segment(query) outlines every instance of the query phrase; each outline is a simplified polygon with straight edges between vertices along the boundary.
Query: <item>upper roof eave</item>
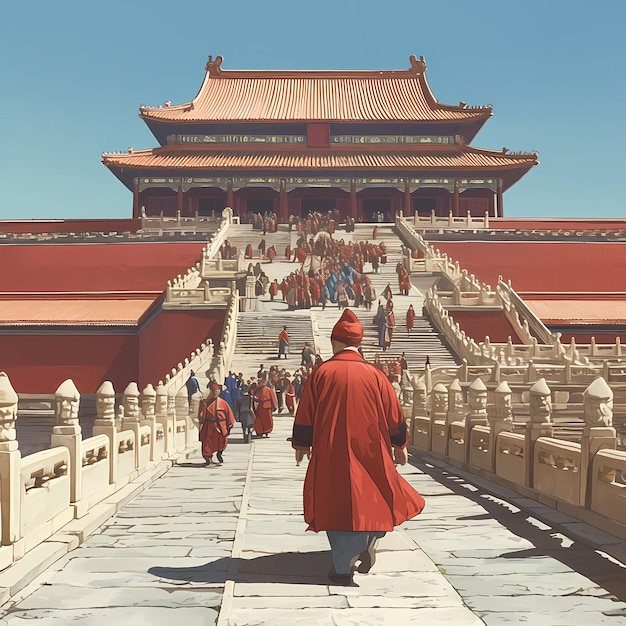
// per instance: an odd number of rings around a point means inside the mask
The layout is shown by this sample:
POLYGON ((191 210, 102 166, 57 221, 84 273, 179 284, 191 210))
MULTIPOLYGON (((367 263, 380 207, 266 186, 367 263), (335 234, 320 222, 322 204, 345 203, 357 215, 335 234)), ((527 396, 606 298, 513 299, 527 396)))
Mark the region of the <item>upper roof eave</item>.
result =
POLYGON ((209 58, 203 83, 196 97, 190 102, 178 105, 168 104, 164 107, 140 107, 140 117, 146 121, 165 123, 196 123, 204 121, 234 122, 238 121, 255 122, 288 121, 311 122, 372 121, 399 121, 410 122, 423 121, 456 122, 484 120, 491 116, 492 106, 466 108, 466 104, 448 105, 439 103, 433 95, 425 76, 426 68, 424 57, 410 56, 411 67, 407 70, 225 70, 221 69, 222 57, 209 58), (377 89, 375 98, 368 97, 373 90, 370 81, 383 80, 382 89, 377 89), (251 96, 247 99, 233 98, 233 92, 245 92, 251 96), (325 90, 315 89, 315 80, 325 80, 325 90), (307 86, 301 92, 294 88, 294 83, 307 86), (403 116, 397 114, 404 110, 412 114, 403 116), (332 110, 340 111, 340 115, 333 115, 332 110))

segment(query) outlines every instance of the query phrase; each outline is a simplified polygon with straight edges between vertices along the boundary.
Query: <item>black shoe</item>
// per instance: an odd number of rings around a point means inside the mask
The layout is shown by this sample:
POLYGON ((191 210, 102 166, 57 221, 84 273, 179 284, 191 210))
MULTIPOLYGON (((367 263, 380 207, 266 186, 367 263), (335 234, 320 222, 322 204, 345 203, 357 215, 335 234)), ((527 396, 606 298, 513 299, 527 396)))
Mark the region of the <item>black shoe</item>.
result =
POLYGON ((358 585, 354 582, 352 573, 348 574, 337 574, 333 567, 328 573, 328 577, 331 581, 337 585, 344 586, 358 587, 358 585))
POLYGON ((223 463, 223 459, 222 452, 220 451, 217 452, 217 457, 218 461, 220 464, 223 463))
POLYGON ((357 568, 357 571, 364 574, 369 572, 371 568, 375 563, 376 559, 376 553, 375 548, 372 544, 367 550, 363 552, 359 555, 360 563, 357 568))
POLYGON ((211 465, 212 463, 212 458, 205 458, 205 467, 211 465))

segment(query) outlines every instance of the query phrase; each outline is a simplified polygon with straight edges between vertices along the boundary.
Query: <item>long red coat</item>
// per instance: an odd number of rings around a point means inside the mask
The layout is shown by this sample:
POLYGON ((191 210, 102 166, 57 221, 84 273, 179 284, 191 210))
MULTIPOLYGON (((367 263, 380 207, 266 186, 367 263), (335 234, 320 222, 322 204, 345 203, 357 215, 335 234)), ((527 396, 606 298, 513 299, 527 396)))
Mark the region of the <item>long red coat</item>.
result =
POLYGON ((392 444, 405 447, 408 439, 408 432, 400 403, 388 379, 354 350, 344 350, 319 366, 310 375, 297 409, 291 445, 298 450, 312 446, 312 457, 307 470, 304 487, 304 516, 310 530, 387 531, 420 513, 424 505, 423 499, 397 472, 391 454, 392 444))
POLYGON ((272 432, 273 428, 273 411, 278 408, 277 399, 273 390, 265 384, 259 384, 255 391, 254 409, 255 415, 253 428, 258 435, 272 432))
POLYGON ((216 452, 224 450, 227 445, 227 438, 230 431, 235 422, 234 415, 228 403, 221 398, 208 397, 201 400, 199 411, 199 421, 201 425, 199 433, 199 439, 202 443, 202 453, 203 457, 209 457, 216 452))
POLYGON ((406 322, 407 330, 409 331, 413 329, 414 325, 415 316, 415 312, 413 308, 409 308, 408 310, 407 308, 406 318, 406 322))

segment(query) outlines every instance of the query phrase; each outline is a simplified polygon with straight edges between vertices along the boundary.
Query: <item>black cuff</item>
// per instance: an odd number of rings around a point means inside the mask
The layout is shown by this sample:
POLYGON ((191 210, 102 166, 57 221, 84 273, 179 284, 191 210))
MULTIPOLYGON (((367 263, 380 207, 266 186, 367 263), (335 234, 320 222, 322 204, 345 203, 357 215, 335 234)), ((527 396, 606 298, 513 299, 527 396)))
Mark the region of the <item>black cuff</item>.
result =
POLYGON ((408 429, 407 426, 406 421, 403 421, 400 426, 389 431, 391 442, 393 445, 401 447, 405 445, 407 441, 407 433, 408 429))
POLYGON ((303 447, 311 447, 312 443, 313 427, 308 425, 294 424, 292 434, 292 445, 303 447))

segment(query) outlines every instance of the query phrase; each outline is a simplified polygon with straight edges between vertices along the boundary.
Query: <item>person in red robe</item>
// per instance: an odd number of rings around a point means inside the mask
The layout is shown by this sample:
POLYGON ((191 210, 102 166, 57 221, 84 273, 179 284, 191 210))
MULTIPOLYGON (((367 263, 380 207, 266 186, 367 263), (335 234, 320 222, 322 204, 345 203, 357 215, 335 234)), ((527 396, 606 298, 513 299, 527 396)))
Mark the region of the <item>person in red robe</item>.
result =
POLYGON ((312 531, 326 530, 331 548, 333 566, 328 575, 334 583, 353 586, 353 568, 359 560, 358 572, 367 573, 375 562, 377 540, 398 525, 420 513, 424 506, 424 500, 398 473, 394 465, 407 463, 408 430, 400 403, 389 380, 373 365, 365 361, 358 351, 363 335, 363 328, 353 312, 347 308, 332 330, 331 339, 334 356, 313 370, 303 391, 294 422, 292 440, 297 462, 306 454, 312 452, 305 479, 303 495, 305 520, 312 531))
POLYGON ((254 413, 254 422, 253 427, 257 435, 267 437, 273 431, 273 411, 278 408, 277 398, 272 388, 266 385, 266 378, 260 378, 254 393, 254 399, 253 403, 254 413))
POLYGON ((295 409, 295 390, 293 385, 290 379, 290 376, 287 372, 286 377, 288 383, 286 390, 284 393, 285 403, 290 415, 294 415, 295 409))
POLYGON ((406 322, 407 332, 409 333, 414 329, 415 312, 412 304, 410 304, 406 314, 406 322))
POLYGON ((223 452, 227 445, 227 438, 235 422, 234 415, 230 406, 225 400, 219 397, 221 387, 215 381, 209 384, 209 395, 201 400, 198 417, 200 425, 199 439, 202 443, 202 455, 205 460, 205 466, 213 464, 213 454, 217 453, 218 464, 223 464, 223 452))

